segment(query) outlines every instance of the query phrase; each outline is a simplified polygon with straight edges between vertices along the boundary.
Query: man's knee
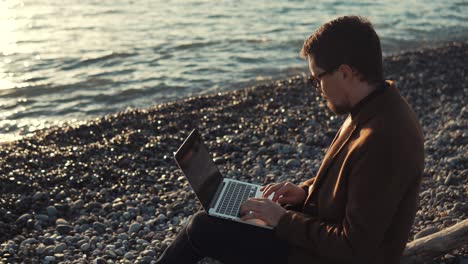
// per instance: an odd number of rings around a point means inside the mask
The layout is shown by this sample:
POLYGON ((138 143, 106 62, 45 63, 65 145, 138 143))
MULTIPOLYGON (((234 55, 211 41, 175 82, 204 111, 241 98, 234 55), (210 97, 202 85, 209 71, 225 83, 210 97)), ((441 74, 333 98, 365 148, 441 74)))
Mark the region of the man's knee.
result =
POLYGON ((213 221, 212 217, 211 217, 204 211, 200 211, 193 215, 188 225, 187 226, 187 233, 191 236, 195 236, 198 234, 202 234, 205 229, 209 228, 209 223, 213 221))

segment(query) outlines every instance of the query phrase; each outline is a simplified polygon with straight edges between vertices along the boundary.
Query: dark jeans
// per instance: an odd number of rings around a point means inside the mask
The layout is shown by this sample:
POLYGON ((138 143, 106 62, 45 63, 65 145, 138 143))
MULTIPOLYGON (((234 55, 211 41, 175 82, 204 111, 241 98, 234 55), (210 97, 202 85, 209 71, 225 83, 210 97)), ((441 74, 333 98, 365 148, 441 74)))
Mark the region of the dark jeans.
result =
POLYGON ((204 211, 198 211, 192 218, 188 225, 181 230, 172 244, 168 247, 157 261, 158 264, 185 264, 196 263, 205 257, 210 257, 218 260, 225 264, 246 264, 253 263, 257 264, 264 263, 272 264, 276 263, 287 264, 288 246, 286 242, 276 239, 273 230, 232 221, 210 216, 204 211))

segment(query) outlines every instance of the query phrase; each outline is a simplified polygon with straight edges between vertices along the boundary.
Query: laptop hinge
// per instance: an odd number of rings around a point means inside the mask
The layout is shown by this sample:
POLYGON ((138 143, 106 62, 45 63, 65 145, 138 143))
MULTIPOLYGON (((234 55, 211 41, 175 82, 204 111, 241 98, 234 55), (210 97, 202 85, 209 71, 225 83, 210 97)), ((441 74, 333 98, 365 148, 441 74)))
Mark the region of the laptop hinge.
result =
POLYGON ((210 208, 214 208, 223 188, 225 184, 225 181, 223 181, 222 184, 219 185, 217 190, 212 200, 211 201, 209 209, 210 208))

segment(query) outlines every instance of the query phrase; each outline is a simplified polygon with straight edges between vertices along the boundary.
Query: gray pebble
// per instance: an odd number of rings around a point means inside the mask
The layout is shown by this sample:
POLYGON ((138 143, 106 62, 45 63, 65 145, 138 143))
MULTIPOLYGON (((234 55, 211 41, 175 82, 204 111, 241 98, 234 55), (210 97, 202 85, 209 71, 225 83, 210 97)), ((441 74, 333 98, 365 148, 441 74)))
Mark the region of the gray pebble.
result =
POLYGON ((100 233, 104 233, 106 229, 106 225, 98 222, 94 222, 93 224, 93 228, 98 232, 100 233))
POLYGON ((169 245, 173 243, 174 239, 172 238, 167 238, 163 240, 162 243, 165 244, 169 245))
POLYGON ((17 220, 16 222, 19 224, 21 224, 25 223, 29 220, 33 218, 32 217, 31 215, 26 213, 26 214, 21 215, 17 220))
POLYGON ((128 240, 128 235, 124 233, 122 233, 118 235, 117 238, 123 240, 128 240))
POLYGON ((171 223, 175 226, 179 225, 180 221, 179 217, 173 217, 171 221, 171 223))
POLYGON ((56 199, 59 200, 61 200, 67 197, 67 195, 63 190, 61 191, 56 195, 56 199))
POLYGON ((52 262, 56 260, 55 256, 47 256, 43 259, 48 262, 52 262))
POLYGON ((55 209, 57 208, 53 206, 49 206, 48 208, 47 206, 47 213, 49 217, 56 217, 58 213, 57 209, 55 209))
POLYGON ((82 232, 82 233, 88 230, 88 228, 89 230, 91 226, 88 224, 86 223, 82 225, 79 227, 80 232, 82 232))
POLYGON ((124 208, 125 208, 126 205, 123 202, 119 201, 120 202, 115 202, 112 204, 112 208, 116 210, 120 210, 124 208))
POLYGON ((137 239, 137 244, 145 245, 145 246, 149 244, 149 242, 143 239, 137 239))
POLYGON ((101 203, 97 202, 89 202, 89 203, 85 205, 86 209, 91 210, 98 209, 102 209, 102 207, 103 207, 101 203))
POLYGON ((446 195, 444 192, 440 192, 436 194, 435 199, 436 200, 442 200, 446 195))
POLYGON ((126 259, 131 260, 135 258, 134 254, 131 252, 129 252, 125 254, 124 257, 126 259))
POLYGON ((37 239, 33 238, 29 238, 24 240, 23 240, 20 245, 22 247, 26 245, 34 244, 38 242, 37 239))
POLYGON ((44 253, 46 250, 46 249, 45 245, 41 243, 41 244, 38 245, 36 249, 36 253, 40 255, 44 253))
POLYGON ((37 214, 36 216, 35 214, 35 219, 43 222, 48 222, 49 220, 49 216, 44 214, 37 214))
POLYGON ((43 223, 40 221, 35 221, 34 224, 34 229, 38 231, 42 231, 42 227, 43 223))
MULTIPOLYGON (((150 220, 145 222, 145 226, 150 227, 154 226, 156 224, 157 220, 157 219, 154 218, 150 220)), ((186 215, 187 210, 188 209, 184 208, 184 212, 186 215)))
POLYGON ((62 253, 67 247, 68 246, 64 243, 61 243, 56 246, 54 251, 56 252, 54 253, 62 253))
POLYGON ((72 229, 73 228, 69 225, 65 225, 61 224, 62 225, 57 225, 56 229, 60 234, 65 235, 69 233, 72 229))
POLYGON ((106 255, 112 258, 116 258, 117 257, 116 253, 112 250, 106 250, 106 255))
POLYGON ((455 211, 459 211, 463 210, 463 204, 460 202, 456 202, 453 207, 452 210, 455 211))
POLYGON ((445 180, 444 183, 444 185, 448 186, 452 183, 453 179, 451 171, 445 180))
POLYGON ((307 153, 308 148, 306 144, 302 143, 301 142, 298 146, 298 151, 300 154, 304 154, 307 153))
POLYGON ((286 162, 286 166, 289 167, 293 168, 297 167, 300 167, 301 164, 299 160, 295 159, 290 159, 286 162))
POLYGON ((58 218, 56 221, 56 225, 69 225, 69 222, 62 218, 58 218))
POLYGON ((50 245, 46 247, 45 252, 46 254, 50 254, 54 252, 55 250, 55 245, 50 245))
POLYGON ((37 201, 43 198, 43 197, 47 197, 46 196, 44 193, 40 192, 36 192, 33 196, 34 197, 32 197, 34 201, 37 201))
POLYGON ((160 222, 164 222, 168 219, 166 215, 164 214, 160 214, 159 216, 158 214, 157 220, 160 222))
POLYGON ((141 253, 144 257, 145 256, 155 257, 156 255, 155 251, 153 250, 145 250, 141 253))
POLYGON ((137 232, 141 227, 141 224, 139 223, 133 223, 129 228, 128 233, 132 234, 133 233, 137 232))
POLYGON ((83 208, 84 204, 84 201, 81 199, 76 200, 78 201, 73 202, 72 207, 72 208, 79 209, 83 208))
POLYGON ((90 244, 89 243, 85 243, 81 245, 80 249, 85 252, 86 250, 87 252, 90 248, 90 244))
POLYGON ((93 260, 93 264, 105 264, 107 263, 104 259, 97 257, 99 258, 97 258, 93 260))

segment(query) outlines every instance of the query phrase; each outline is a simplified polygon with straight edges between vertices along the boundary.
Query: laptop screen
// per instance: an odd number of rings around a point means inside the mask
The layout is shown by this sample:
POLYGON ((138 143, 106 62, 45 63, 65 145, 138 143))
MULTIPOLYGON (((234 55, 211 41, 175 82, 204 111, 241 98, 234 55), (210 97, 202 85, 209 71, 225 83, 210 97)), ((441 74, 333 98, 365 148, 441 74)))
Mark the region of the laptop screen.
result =
POLYGON ((222 176, 208 152, 207 148, 203 143, 199 134, 196 130, 193 130, 176 153, 175 158, 186 177, 189 183, 206 211, 209 210, 210 203, 216 193, 218 186, 223 180, 222 176))

